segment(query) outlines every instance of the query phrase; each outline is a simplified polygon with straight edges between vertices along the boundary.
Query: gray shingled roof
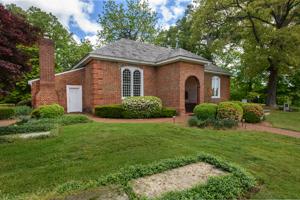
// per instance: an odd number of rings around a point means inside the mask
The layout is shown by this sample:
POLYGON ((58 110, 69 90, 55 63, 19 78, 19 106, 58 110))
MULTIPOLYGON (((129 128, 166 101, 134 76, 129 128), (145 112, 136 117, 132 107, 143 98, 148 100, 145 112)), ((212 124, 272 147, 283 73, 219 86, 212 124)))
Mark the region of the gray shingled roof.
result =
MULTIPOLYGON (((95 50, 90 53, 91 55, 102 56, 118 59, 123 59, 132 60, 138 62, 145 62, 150 63, 154 65, 164 61, 179 57, 183 57, 189 59, 197 60, 204 63, 209 63, 209 61, 202 57, 180 48, 178 49, 174 49, 157 46, 150 44, 140 42, 126 39, 122 39, 117 41, 95 50)), ((217 72, 221 73, 230 74, 225 70, 212 64, 208 64, 205 66, 205 70, 213 72, 217 72)))
POLYGON ((180 48, 178 49, 174 49, 157 46, 150 44, 140 42, 126 39, 122 39, 115 42, 93 51, 90 53, 97 55, 107 56, 126 59, 148 62, 156 63, 173 58, 180 56, 184 56, 184 57, 196 59, 209 62, 208 60, 202 57, 180 48))

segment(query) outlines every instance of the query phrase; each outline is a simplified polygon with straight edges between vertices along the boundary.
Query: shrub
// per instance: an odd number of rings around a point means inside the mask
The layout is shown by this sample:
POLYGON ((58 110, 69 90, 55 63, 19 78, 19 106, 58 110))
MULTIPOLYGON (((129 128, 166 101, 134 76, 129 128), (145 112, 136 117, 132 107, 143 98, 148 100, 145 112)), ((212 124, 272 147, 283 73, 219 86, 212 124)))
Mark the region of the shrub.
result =
POLYGON ((196 115, 198 119, 204 120, 209 119, 214 119, 216 116, 217 109, 217 105, 212 103, 202 103, 204 104, 197 105, 194 109, 193 111, 195 115, 196 115))
POLYGON ((192 117, 188 119, 188 122, 189 126, 193 127, 197 126, 199 120, 196 116, 192 116, 192 117))
POLYGON ((15 113, 14 107, 0 107, 0 119, 9 119, 13 117, 15 113))
POLYGON ((20 106, 30 106, 31 107, 32 106, 31 101, 31 99, 27 99, 25 100, 20 101, 15 105, 20 106))
POLYGON ((261 105, 252 103, 248 103, 243 105, 243 118, 244 118, 246 122, 251 123, 257 123, 261 121, 264 115, 263 109, 261 105))
POLYGON ((176 109, 172 108, 163 107, 161 111, 161 113, 159 117, 172 117, 177 115, 177 113, 176 109))
POLYGON ((217 112, 217 118, 220 119, 228 119, 240 121, 241 120, 243 115, 243 111, 242 107, 235 103, 229 102, 222 102, 218 105, 217 112))
POLYGON ((124 118, 149 118, 154 117, 160 114, 161 112, 162 107, 162 103, 161 101, 158 97, 150 96, 141 96, 137 97, 128 97, 124 99, 122 103, 124 110, 123 114, 124 118))
POLYGON ((211 120, 210 122, 211 126, 215 129, 228 129, 228 128, 230 129, 238 126, 238 122, 237 120, 227 119, 217 119, 215 120, 211 120))
POLYGON ((0 135, 5 135, 14 134, 23 133, 38 132, 49 131, 54 128, 55 128, 55 125, 53 124, 43 124, 39 123, 41 124, 34 124, 36 125, 29 124, 19 125, 21 126, 15 125, 3 127, 0 127, 0 135))
POLYGON ((110 105, 96 106, 94 110, 94 114, 99 117, 110 118, 121 118, 123 117, 123 113, 124 109, 123 109, 122 105, 118 104, 112 104, 114 105, 110 105))
POLYGON ((39 118, 55 118, 63 115, 64 113, 64 108, 61 106, 57 104, 54 104, 50 105, 44 105, 37 108, 33 110, 32 114, 31 112, 32 117, 39 118))
POLYGON ((23 116, 30 115, 31 111, 32 113, 32 108, 28 106, 16 106, 15 109, 15 116, 23 116))

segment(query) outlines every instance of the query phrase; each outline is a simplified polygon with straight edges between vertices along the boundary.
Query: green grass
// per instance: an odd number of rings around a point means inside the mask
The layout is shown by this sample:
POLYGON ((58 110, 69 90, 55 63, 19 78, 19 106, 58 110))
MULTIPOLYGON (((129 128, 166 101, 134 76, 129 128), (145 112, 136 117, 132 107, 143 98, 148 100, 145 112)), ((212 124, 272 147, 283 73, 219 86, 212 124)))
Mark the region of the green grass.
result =
POLYGON ((300 131, 300 112, 290 112, 276 111, 272 111, 270 115, 267 116, 266 120, 272 124, 275 127, 292 130, 299 131, 300 131))
POLYGON ((56 137, 40 140, 17 141, 13 143, 0 143, 0 189, 2 193, 10 194, 34 193, 40 190, 50 190, 65 182, 73 180, 85 181, 116 172, 123 167, 138 164, 148 164, 158 160, 180 156, 195 155, 201 152, 212 154, 239 165, 243 167, 256 177, 263 185, 260 192, 256 193, 252 198, 299 198, 300 184, 300 139, 267 133, 244 132, 238 131, 226 131, 204 130, 193 128, 185 128, 170 124, 115 124, 91 123, 63 127, 60 134, 56 137))

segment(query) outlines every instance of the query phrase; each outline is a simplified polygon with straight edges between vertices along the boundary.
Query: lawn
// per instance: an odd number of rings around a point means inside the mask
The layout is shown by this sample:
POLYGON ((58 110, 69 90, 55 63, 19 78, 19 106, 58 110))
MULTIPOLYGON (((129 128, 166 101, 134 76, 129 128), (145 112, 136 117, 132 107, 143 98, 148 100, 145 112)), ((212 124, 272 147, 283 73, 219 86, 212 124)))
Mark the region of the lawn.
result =
POLYGON ((267 133, 204 130, 193 128, 187 128, 170 124, 115 124, 91 123, 89 124, 81 124, 63 127, 60 134, 56 137, 45 139, 38 139, 27 141, 19 141, 12 143, 0 143, 1 148, 0 155, 0 178, 1 192, 7 194, 35 193, 40 190, 51 190, 59 184, 72 180, 88 180, 117 171, 122 167, 137 164, 146 164, 163 159, 186 155, 195 155, 201 151, 221 157, 228 161, 235 163, 245 168, 257 178, 259 182, 263 184, 261 190, 251 198, 266 198, 271 199, 290 198, 300 198, 300 139, 267 133))
POLYGON ((290 112, 276 111, 272 111, 270 115, 268 115, 266 119, 269 122, 275 127, 292 130, 299 131, 300 131, 300 112, 290 112))

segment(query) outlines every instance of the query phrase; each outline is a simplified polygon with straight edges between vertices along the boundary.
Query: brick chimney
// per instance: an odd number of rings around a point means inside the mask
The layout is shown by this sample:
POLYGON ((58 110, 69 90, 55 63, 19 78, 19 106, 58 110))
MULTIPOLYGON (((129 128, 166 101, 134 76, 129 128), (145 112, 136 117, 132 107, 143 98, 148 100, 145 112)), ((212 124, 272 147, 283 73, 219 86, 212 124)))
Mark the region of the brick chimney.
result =
POLYGON ((58 97, 57 93, 55 89, 55 73, 54 66, 55 68, 54 47, 54 43, 51 39, 45 38, 41 38, 39 41, 39 57, 40 75, 39 90, 36 96, 36 104, 35 102, 36 107, 42 105, 47 105, 55 103, 58 103, 58 97))

